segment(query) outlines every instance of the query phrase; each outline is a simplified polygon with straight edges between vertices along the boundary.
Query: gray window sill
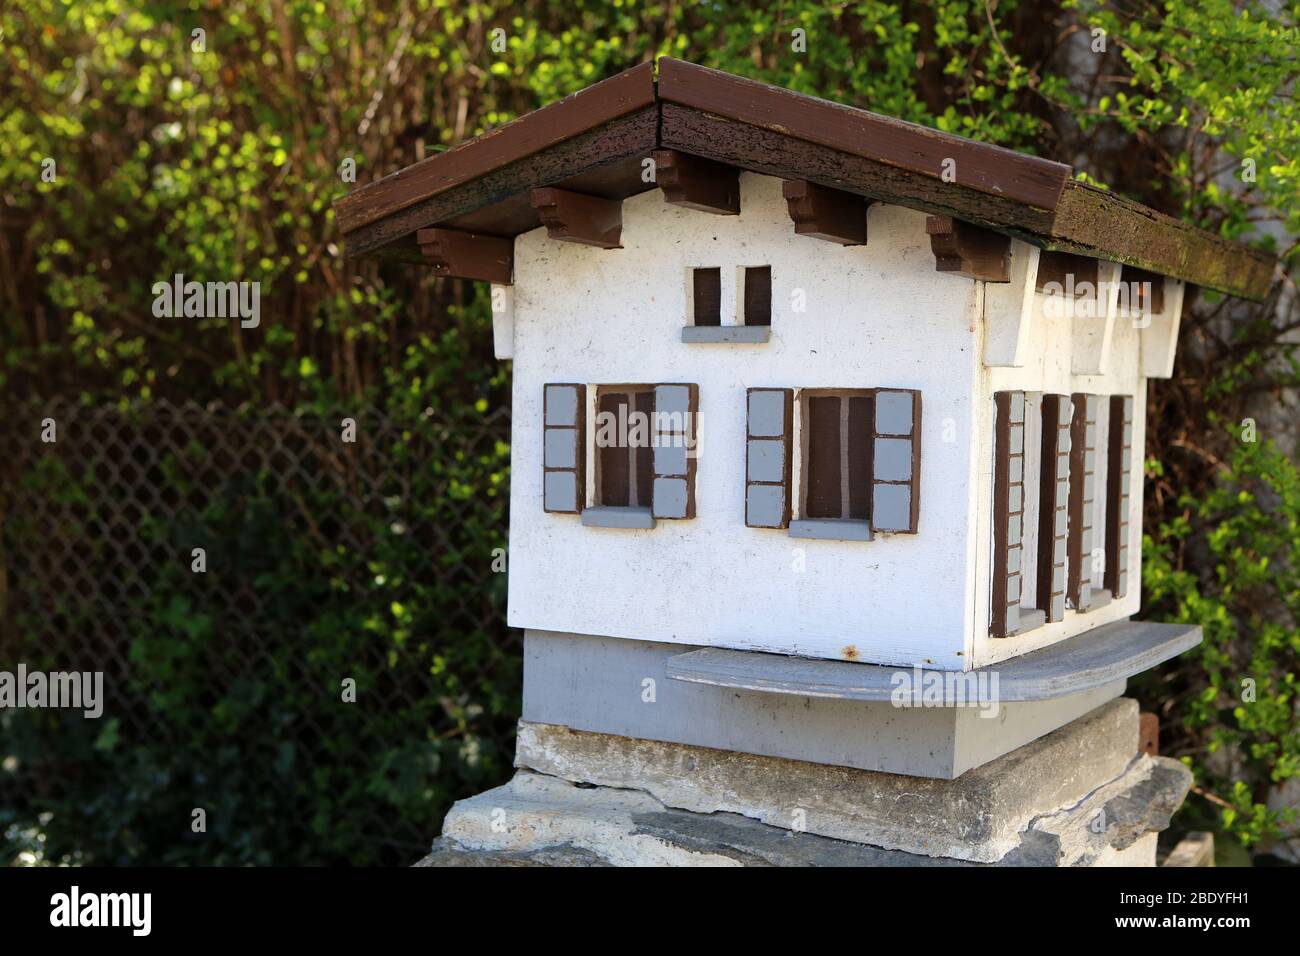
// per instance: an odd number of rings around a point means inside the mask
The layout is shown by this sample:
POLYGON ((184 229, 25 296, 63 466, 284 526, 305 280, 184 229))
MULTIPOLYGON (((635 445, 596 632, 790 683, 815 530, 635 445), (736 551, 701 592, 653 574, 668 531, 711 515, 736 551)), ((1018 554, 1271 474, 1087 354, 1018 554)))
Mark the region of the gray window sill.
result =
POLYGON ((1046 611, 1038 608, 1020 608, 1018 624, 1010 636, 1020 635, 1041 626, 1046 623, 1046 611))
POLYGON ((750 326, 738 325, 716 326, 692 326, 683 327, 681 337, 682 342, 690 344, 762 344, 768 342, 770 337, 770 326, 750 326))
POLYGON ((835 540, 870 541, 873 537, 869 523, 864 521, 837 519, 802 519, 791 521, 787 532, 791 537, 835 540))
POLYGON ((1089 613, 1103 608, 1112 602, 1112 594, 1108 589, 1094 588, 1091 592, 1089 604, 1079 613, 1089 613))
POLYGON ((614 507, 602 506, 583 509, 582 522, 583 526, 630 529, 652 529, 657 525, 650 508, 632 507, 614 507))

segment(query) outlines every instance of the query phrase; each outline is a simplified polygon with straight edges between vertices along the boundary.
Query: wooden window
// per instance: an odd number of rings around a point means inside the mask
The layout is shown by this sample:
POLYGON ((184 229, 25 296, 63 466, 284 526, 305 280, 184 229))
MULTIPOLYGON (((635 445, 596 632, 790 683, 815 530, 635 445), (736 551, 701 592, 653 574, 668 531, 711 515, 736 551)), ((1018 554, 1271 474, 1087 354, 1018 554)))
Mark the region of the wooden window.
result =
POLYGON ((1036 606, 1043 611, 1048 621, 1063 621, 1066 604, 1067 537, 1069 522, 1072 409, 1071 399, 1064 395, 1048 395, 1042 397, 1041 454, 1039 475, 1038 552, 1036 591, 1036 606))
POLYGON ((1129 516, 1131 487, 1133 400, 1131 396, 1116 395, 1109 398, 1107 450, 1107 485, 1105 553, 1105 585, 1115 599, 1122 598, 1127 592, 1129 556, 1129 516))
POLYGON ((651 508, 653 480, 653 460, 651 436, 654 406, 654 393, 650 386, 600 386, 597 391, 596 454, 596 503, 605 507, 651 508))
MULTIPOLYGON (((653 527, 652 518, 679 519, 695 517, 695 493, 698 386, 691 384, 597 386, 595 390, 595 418, 592 430, 595 472, 592 495, 596 507, 583 513, 583 524, 612 527, 653 527)), ((578 477, 580 495, 586 494, 578 477)))
POLYGON ((549 384, 544 387, 543 498, 545 511, 556 513, 581 513, 585 496, 585 387, 574 384, 549 384))
POLYGON ((692 284, 693 324, 697 326, 719 326, 721 322, 721 268, 694 268, 692 272, 692 284))
POLYGON ((793 425, 793 390, 786 388, 750 388, 747 393, 747 413, 745 525, 757 528, 788 528, 791 516, 791 457, 793 425))
POLYGON ((920 393, 912 390, 875 389, 871 390, 808 390, 801 393, 802 445, 801 519, 869 522, 872 531, 907 533, 916 532, 919 503, 919 453, 920 393))
POLYGON ((801 513, 803 517, 821 519, 869 520, 870 502, 872 438, 872 395, 867 392, 819 393, 806 391, 802 408, 805 460, 804 498, 801 513))
POLYGON ((771 326, 771 266, 747 267, 744 270, 743 293, 743 307, 744 324, 748 326, 771 326))

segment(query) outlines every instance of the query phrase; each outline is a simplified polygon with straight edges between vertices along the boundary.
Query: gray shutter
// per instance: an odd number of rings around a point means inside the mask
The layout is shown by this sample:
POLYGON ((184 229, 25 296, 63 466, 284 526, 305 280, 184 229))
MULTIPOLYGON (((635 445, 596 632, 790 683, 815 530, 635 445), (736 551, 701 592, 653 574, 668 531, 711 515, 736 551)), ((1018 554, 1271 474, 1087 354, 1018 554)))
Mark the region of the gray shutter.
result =
POLYGON ((1095 537, 1093 525, 1099 400, 1095 394, 1074 393, 1073 397, 1073 414, 1071 428, 1069 529, 1067 546, 1069 587, 1067 592, 1069 604, 1078 611, 1087 611, 1093 602, 1091 563, 1095 537))
POLYGON ((895 389, 877 389, 874 394, 874 418, 872 460, 871 527, 875 532, 916 533, 919 513, 921 393, 915 390, 895 389))
POLYGON ((576 514, 581 512, 585 501, 585 387, 574 384, 546 384, 544 390, 543 492, 544 511, 554 513, 576 514))
POLYGON ((1128 545, 1132 442, 1133 397, 1116 395, 1110 398, 1108 447, 1106 544, 1105 548, 1106 562, 1104 582, 1115 599, 1124 597, 1127 591, 1129 550, 1128 545))
POLYGON ((996 638, 1013 635, 1019 627, 1022 569, 1025 457, 1025 395, 1019 391, 994 393, 995 407, 993 515, 994 546, 992 576, 991 634, 996 638))
POLYGON ((1069 396, 1048 394, 1043 397, 1043 432, 1040 486, 1038 581, 1039 607, 1045 612, 1047 621, 1063 621, 1066 604, 1067 532, 1069 524, 1068 511, 1071 488, 1070 483, 1072 404, 1069 396))
POLYGON ((682 519, 695 517, 695 475, 696 469, 695 446, 696 433, 695 426, 698 413, 698 386, 693 384, 662 384, 654 386, 653 479, 652 504, 654 518, 682 519))
POLYGON ((791 511, 791 470, 793 390, 777 388, 750 388, 747 394, 747 414, 745 523, 751 528, 785 528, 789 526, 791 511))

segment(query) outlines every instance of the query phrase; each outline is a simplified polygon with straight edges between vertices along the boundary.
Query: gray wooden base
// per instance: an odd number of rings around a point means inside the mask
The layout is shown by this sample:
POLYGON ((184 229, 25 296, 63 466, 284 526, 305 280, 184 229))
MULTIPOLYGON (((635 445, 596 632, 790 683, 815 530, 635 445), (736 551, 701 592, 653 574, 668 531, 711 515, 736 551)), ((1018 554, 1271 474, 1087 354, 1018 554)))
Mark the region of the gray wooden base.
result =
MULTIPOLYGON (((945 703, 960 705, 965 689, 984 675, 997 675, 997 697, 1004 702, 1047 700, 1111 684, 1151 668, 1200 643, 1202 631, 1197 625, 1123 621, 1097 628, 1048 647, 987 668, 967 672, 921 671, 924 680, 934 679, 937 687, 943 687, 945 703)), ((668 664, 668 675, 677 680, 769 693, 870 701, 890 701, 895 695, 899 673, 908 674, 905 668, 714 648, 705 648, 675 655, 668 664)))
POLYGON ((951 779, 1055 730, 1123 693, 1123 678, 1043 701, 975 701, 980 706, 896 707, 889 701, 868 701, 757 691, 670 679, 669 661, 692 649, 678 645, 530 630, 525 633, 524 720, 575 729, 912 776, 951 779))

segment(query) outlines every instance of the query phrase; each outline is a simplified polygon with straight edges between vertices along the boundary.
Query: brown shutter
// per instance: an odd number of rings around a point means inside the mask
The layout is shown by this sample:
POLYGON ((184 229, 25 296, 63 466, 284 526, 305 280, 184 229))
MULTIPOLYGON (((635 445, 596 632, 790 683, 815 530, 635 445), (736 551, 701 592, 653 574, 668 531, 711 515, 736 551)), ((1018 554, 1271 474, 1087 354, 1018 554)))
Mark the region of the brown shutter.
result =
POLYGON ((1133 397, 1116 395, 1110 397, 1106 511, 1105 584, 1115 599, 1124 597, 1127 591, 1129 550, 1128 546, 1132 442, 1133 397))
POLYGON ((1006 637, 1016 633, 1020 612, 1025 461, 1024 448, 1025 397, 1023 392, 999 392, 994 394, 995 406, 993 516, 994 544, 992 578, 991 634, 995 637, 1006 637))
POLYGON ((790 522, 791 510, 791 465, 793 402, 793 389, 751 388, 747 394, 747 416, 745 522, 747 526, 758 528, 787 528, 790 522))
POLYGON ((693 324, 697 326, 719 326, 721 309, 721 269, 716 268, 694 268, 693 273, 693 324))
POLYGON ((576 514, 581 512, 585 501, 585 388, 575 384, 546 384, 544 388, 543 503, 546 512, 576 514))
POLYGON ((660 384, 654 388, 653 443, 653 483, 652 506, 655 518, 684 519, 695 517, 695 478, 697 462, 695 456, 696 424, 698 413, 698 386, 694 384, 660 384))
POLYGON ((1078 611, 1087 611, 1093 602, 1091 561, 1095 537, 1093 526, 1099 399, 1095 394, 1074 393, 1071 428, 1069 527, 1067 548, 1069 586, 1067 592, 1069 604, 1078 611))
POLYGON ((747 267, 744 272, 744 288, 743 292, 744 314, 744 325, 771 326, 771 266, 761 267, 747 267))
POLYGON ((872 455, 872 487, 871 524, 873 532, 916 533, 919 515, 919 483, 921 460, 920 430, 921 422, 921 393, 915 390, 895 389, 876 389, 874 397, 875 406, 872 455))
POLYGON ((1042 442, 1037 577, 1038 607, 1045 612, 1047 621, 1063 621, 1066 601, 1067 533, 1070 490, 1071 438, 1071 399, 1066 396, 1049 394, 1043 397, 1042 416, 1042 442))

